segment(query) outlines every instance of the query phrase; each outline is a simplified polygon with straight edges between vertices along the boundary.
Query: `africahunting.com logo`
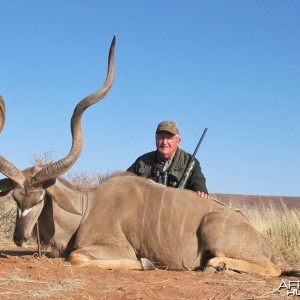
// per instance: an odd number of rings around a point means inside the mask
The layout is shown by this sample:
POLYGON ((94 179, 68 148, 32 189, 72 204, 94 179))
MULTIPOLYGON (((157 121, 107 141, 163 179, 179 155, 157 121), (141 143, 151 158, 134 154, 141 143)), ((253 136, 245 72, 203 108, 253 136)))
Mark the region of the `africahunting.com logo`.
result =
POLYGON ((300 296, 300 281, 290 281, 284 282, 286 281, 282 280, 278 288, 280 290, 286 290, 286 295, 289 296, 300 296))

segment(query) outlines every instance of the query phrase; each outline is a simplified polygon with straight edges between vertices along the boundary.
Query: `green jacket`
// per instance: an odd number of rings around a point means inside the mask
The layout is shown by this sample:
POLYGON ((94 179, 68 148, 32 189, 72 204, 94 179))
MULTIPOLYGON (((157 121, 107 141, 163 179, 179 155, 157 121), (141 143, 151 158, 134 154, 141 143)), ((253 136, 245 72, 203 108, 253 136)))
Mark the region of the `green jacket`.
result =
MULTIPOLYGON (((163 167, 164 163, 159 160, 157 151, 152 151, 141 156, 137 158, 137 159, 127 170, 140 176, 154 179, 157 171, 161 172, 163 167)), ((171 164, 168 170, 169 174, 169 179, 168 186, 176 187, 182 176, 191 155, 183 150, 178 148, 175 154, 171 164)), ((190 176, 187 182, 186 189, 208 193, 206 186, 206 180, 201 170, 199 161, 195 158, 195 164, 190 176)))

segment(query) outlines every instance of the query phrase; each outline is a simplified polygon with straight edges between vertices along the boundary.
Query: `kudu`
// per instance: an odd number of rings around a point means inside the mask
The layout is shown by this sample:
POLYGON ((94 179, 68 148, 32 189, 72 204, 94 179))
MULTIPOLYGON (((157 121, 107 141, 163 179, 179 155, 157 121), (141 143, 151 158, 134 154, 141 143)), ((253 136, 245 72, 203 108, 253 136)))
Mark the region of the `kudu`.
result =
MULTIPOLYGON (((132 174, 120 174, 107 179, 94 188, 83 189, 58 177, 73 166, 80 155, 83 147, 83 139, 81 123, 81 117, 86 108, 104 98, 112 86, 114 77, 114 58, 115 36, 109 51, 107 79, 101 89, 80 101, 75 109, 71 120, 72 146, 68 155, 63 159, 42 167, 33 167, 20 171, 11 163, 0 156, 0 172, 7 177, 0 181, 0 191, 2 195, 9 195, 17 202, 17 214, 14 241, 18 246, 24 245, 32 233, 34 226, 38 221, 41 241, 45 245, 52 246, 54 256, 67 257, 72 264, 80 266, 97 266, 101 268, 151 269, 155 266, 172 270, 196 270, 208 266, 216 268, 224 267, 242 272, 253 273, 265 276, 279 276, 282 270, 274 264, 272 251, 269 245, 242 214, 212 199, 201 199, 194 192, 167 187, 132 174)), ((5 115, 5 103, 1 100, 0 108, 1 130, 4 123, 5 115)))

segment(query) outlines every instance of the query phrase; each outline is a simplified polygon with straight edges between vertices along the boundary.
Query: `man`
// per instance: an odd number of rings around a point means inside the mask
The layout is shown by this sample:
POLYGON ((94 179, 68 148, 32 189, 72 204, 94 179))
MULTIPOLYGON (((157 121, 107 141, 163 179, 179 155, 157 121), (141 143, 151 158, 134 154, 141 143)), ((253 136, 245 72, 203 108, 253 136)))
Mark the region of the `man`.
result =
MULTIPOLYGON (((172 121, 163 121, 158 124, 156 131, 156 150, 145 154, 137 158, 137 159, 127 170, 140 176, 153 179, 156 181, 172 187, 176 187, 182 176, 191 155, 178 147, 181 141, 178 127, 176 123, 172 121)), ((185 188, 196 192, 200 197, 205 198, 209 197, 206 185, 206 180, 203 174, 198 160, 195 158, 195 164, 185 188)))

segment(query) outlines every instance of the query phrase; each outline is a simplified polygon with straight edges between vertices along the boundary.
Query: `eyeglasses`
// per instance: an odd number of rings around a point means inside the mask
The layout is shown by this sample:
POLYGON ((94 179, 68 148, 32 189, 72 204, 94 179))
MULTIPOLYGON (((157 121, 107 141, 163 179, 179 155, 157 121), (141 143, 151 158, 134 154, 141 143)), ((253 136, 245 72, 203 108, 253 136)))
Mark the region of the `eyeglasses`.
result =
POLYGON ((179 137, 179 135, 177 134, 173 136, 158 134, 156 134, 156 139, 160 141, 162 141, 166 139, 168 143, 173 143, 177 137, 178 139, 179 137))

